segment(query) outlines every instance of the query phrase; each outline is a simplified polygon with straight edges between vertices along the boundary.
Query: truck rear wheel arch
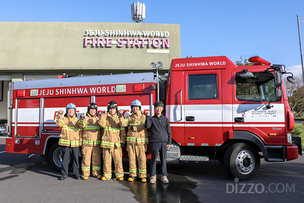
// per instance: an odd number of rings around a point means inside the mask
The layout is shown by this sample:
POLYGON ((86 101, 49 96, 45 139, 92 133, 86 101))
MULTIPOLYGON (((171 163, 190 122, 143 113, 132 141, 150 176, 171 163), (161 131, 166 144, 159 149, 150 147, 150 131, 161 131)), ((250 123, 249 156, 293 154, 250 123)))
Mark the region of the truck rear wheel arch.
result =
POLYGON ((57 136, 48 136, 46 140, 46 142, 43 153, 42 154, 47 156, 49 151, 53 144, 58 143, 59 139, 59 136, 55 135, 57 136))
POLYGON ((61 151, 57 151, 60 150, 61 150, 61 148, 58 144, 59 136, 55 135, 52 135, 47 137, 45 147, 43 152, 43 156, 45 156, 45 158, 48 162, 48 163, 54 170, 59 172, 61 167, 61 163, 57 156, 57 158, 54 157, 61 151))
MULTIPOLYGON (((48 158, 49 164, 54 170, 59 172, 61 171, 62 163, 62 146, 59 145, 58 142, 54 142, 56 143, 52 144, 50 150, 49 148, 48 158)), ((71 161, 71 157, 69 161, 68 167, 69 165, 69 171, 71 171, 73 162, 71 161)), ((81 163, 80 161, 79 163, 81 163)))

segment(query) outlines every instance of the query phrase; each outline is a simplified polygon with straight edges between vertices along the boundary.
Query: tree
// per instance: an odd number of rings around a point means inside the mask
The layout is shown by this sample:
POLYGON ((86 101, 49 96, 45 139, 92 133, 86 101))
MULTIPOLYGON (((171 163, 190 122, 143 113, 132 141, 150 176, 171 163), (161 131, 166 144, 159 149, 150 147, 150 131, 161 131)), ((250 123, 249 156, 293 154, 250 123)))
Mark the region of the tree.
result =
POLYGON ((283 78, 284 82, 286 91, 288 98, 289 104, 292 111, 296 117, 303 117, 304 115, 304 111, 303 113, 304 107, 304 87, 302 77, 301 75, 296 75, 298 76, 294 76, 294 78, 296 82, 295 83, 291 83, 287 81, 286 77, 283 78))
POLYGON ((238 66, 246 66, 253 65, 253 63, 249 62, 247 58, 245 56, 241 56, 239 61, 237 61, 234 63, 238 66))

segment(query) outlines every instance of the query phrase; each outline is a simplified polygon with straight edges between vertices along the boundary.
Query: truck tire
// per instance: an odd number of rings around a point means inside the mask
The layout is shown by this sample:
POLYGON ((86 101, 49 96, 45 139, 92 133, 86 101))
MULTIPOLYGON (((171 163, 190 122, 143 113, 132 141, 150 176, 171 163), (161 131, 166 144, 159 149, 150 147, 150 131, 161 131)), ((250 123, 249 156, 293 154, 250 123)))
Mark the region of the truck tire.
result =
POLYGON ((59 172, 61 171, 62 163, 62 153, 61 151, 62 147, 58 145, 57 141, 56 143, 53 144, 50 148, 48 155, 48 160, 50 165, 54 170, 59 172))
POLYGON ((219 154, 217 157, 217 159, 222 165, 223 163, 224 155, 223 154, 219 154))
POLYGON ((253 149, 252 147, 247 144, 243 143, 235 143, 228 147, 228 148, 225 153, 224 158, 224 167, 226 171, 231 177, 236 178, 238 179, 236 180, 248 180, 253 178, 257 173, 259 169, 260 165, 260 159, 258 155, 258 152, 253 149))

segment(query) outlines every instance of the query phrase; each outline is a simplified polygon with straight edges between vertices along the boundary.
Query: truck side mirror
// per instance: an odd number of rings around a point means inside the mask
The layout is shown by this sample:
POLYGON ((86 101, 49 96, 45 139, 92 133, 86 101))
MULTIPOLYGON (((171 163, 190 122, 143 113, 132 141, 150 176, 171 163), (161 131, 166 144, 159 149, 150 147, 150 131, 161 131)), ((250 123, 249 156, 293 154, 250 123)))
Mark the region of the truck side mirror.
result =
POLYGON ((277 87, 276 90, 276 98, 280 100, 281 100, 282 94, 282 90, 277 87))
POLYGON ((280 85, 282 84, 281 73, 279 71, 275 71, 275 83, 276 87, 282 86, 280 85))
POLYGON ((287 80, 291 83, 295 83, 296 82, 294 78, 291 76, 287 76, 287 80))
POLYGON ((272 66, 274 69, 279 69, 279 71, 283 74, 287 73, 286 72, 286 68, 285 65, 281 65, 275 64, 272 66))

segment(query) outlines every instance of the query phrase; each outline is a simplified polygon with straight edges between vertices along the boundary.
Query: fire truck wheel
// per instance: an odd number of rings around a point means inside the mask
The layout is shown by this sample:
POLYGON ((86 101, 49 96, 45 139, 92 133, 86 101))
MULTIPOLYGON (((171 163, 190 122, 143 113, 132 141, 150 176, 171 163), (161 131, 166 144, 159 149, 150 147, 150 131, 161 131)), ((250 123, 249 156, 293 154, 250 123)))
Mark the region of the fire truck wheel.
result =
POLYGON ((217 155, 217 159, 222 165, 223 163, 224 155, 225 154, 221 153, 217 155))
POLYGON ((60 172, 62 164, 62 153, 61 151, 62 147, 58 145, 57 141, 56 143, 53 144, 50 149, 48 154, 48 158, 50 166, 56 171, 60 172))
POLYGON ((230 176, 234 178, 238 178, 238 180, 248 180, 253 178, 257 173, 259 169, 260 165, 260 159, 257 152, 252 147, 247 144, 243 143, 235 143, 228 147, 228 148, 225 153, 224 158, 224 167, 226 171, 230 176))

